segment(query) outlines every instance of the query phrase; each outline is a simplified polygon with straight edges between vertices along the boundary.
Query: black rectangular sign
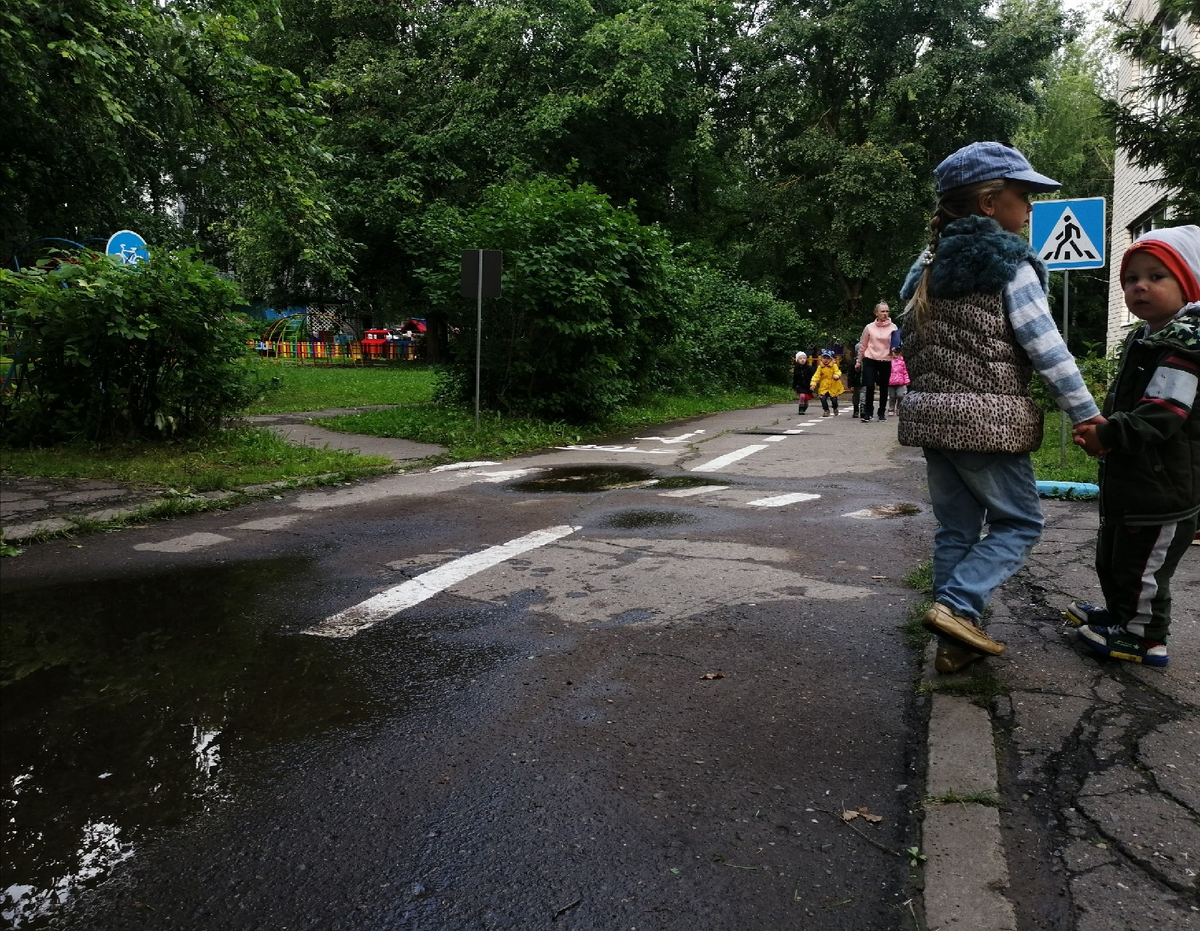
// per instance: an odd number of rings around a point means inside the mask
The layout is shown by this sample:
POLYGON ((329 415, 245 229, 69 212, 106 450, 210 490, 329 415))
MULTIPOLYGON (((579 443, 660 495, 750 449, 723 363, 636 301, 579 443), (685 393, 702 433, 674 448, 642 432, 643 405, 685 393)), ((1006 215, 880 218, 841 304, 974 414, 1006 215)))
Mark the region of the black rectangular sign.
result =
POLYGON ((467 250, 462 253, 461 277, 462 281, 462 295, 468 297, 497 297, 501 295, 502 252, 498 250, 467 250), (482 291, 480 291, 480 275, 482 265, 482 291))

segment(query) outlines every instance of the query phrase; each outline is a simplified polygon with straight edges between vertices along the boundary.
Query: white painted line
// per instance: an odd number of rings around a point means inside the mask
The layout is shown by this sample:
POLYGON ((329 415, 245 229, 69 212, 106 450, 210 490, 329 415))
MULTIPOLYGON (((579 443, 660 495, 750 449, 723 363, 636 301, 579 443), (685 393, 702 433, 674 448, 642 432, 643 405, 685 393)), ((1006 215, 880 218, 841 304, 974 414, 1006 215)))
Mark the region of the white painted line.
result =
POLYGON ((153 551, 173 553, 180 553, 228 542, 233 538, 211 533, 196 533, 156 543, 134 544, 133 549, 140 551, 153 551))
POLYGON ((785 434, 790 435, 799 435, 805 432, 803 429, 790 429, 785 431, 785 434))
POLYGON ((665 444, 675 444, 685 442, 691 438, 697 436, 704 434, 706 430, 699 430, 672 437, 661 437, 657 436, 639 437, 634 438, 639 441, 648 440, 656 440, 665 444))
POLYGON ((535 532, 452 561, 374 596, 354 606, 329 617, 303 633, 333 638, 349 637, 433 596, 457 583, 505 561, 574 533, 580 526, 560 525, 535 532))
POLYGON ((778 507, 817 499, 821 497, 819 494, 809 493, 792 493, 758 499, 748 502, 748 506, 774 507, 778 507))
POLYGON ((497 465, 499 463, 492 461, 464 461, 462 462, 452 463, 432 468, 430 472, 434 473, 438 472, 453 471, 476 467, 497 465))
POLYGON ((589 445, 576 445, 553 447, 556 449, 570 451, 594 451, 628 453, 669 455, 675 454, 670 450, 657 449, 653 450, 642 449, 635 446, 608 446, 587 444, 589 445))
POLYGON ((727 489, 730 486, 714 485, 704 485, 691 488, 687 488, 669 491, 660 493, 660 496, 680 498, 688 497, 727 489))
POLYGON ((779 442, 786 438, 786 437, 782 435, 772 436, 765 438, 764 442, 779 442))
POLYGON ((282 515, 276 517, 259 519, 235 525, 227 529, 255 531, 273 531, 280 530, 301 519, 302 515, 282 515))
POLYGON ((691 471, 718 471, 726 466, 767 448, 765 445, 751 445, 717 458, 707 463, 694 467, 691 471))
POLYGON ((477 474, 486 482, 496 483, 544 471, 547 470, 540 468, 530 468, 495 472, 481 472, 477 474))

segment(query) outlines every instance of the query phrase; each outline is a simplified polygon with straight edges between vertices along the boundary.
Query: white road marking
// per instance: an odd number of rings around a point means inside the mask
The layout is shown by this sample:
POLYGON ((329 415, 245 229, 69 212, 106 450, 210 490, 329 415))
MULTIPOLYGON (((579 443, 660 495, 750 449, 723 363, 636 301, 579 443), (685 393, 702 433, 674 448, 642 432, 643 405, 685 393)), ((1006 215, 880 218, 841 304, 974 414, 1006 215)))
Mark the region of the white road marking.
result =
POLYGON ((282 515, 275 517, 259 519, 235 525, 227 529, 258 531, 273 531, 282 529, 301 519, 302 515, 282 515))
POLYGON ((776 436, 772 436, 765 438, 764 442, 779 442, 786 438, 784 435, 778 435, 776 436))
POLYGON ((455 560, 420 575, 327 618, 321 623, 303 632, 308 634, 334 638, 350 637, 483 571, 524 553, 553 542, 580 530, 579 526, 559 525, 535 532, 455 560))
POLYGON ((727 489, 730 486, 714 485, 704 485, 691 488, 687 488, 663 492, 659 496, 683 498, 727 489))
POLYGON ((760 444, 748 446, 712 460, 707 463, 694 467, 691 471, 718 471, 730 464, 745 458, 768 447, 760 444))
POLYGON ((484 481, 494 483, 505 481, 544 471, 547 470, 540 468, 529 468, 495 472, 484 472, 478 473, 484 481))
POLYGON ((429 470, 432 473, 451 471, 455 471, 469 468, 498 465, 499 463, 492 461, 464 461, 435 467, 429 470))
POLYGON ((802 429, 790 429, 785 431, 785 434, 790 435, 796 435, 803 434, 805 431, 802 429))
POLYGON ((808 493, 791 493, 789 494, 777 495, 746 502, 750 506, 773 507, 784 506, 790 504, 813 500, 820 498, 820 494, 808 493))
POLYGON ((699 430, 672 437, 661 437, 657 436, 639 437, 634 438, 639 441, 648 440, 656 440, 666 444, 675 444, 685 442, 689 439, 696 436, 702 435, 707 431, 703 430, 699 430))
POLYGON ((848 518, 870 520, 883 519, 898 516, 883 508, 873 507, 845 514, 841 516, 848 518))
POLYGON ((672 450, 648 450, 633 446, 608 446, 587 444, 589 445, 576 445, 553 447, 556 449, 570 451, 593 451, 646 454, 673 455, 672 450))
POLYGON ((186 552, 231 541, 232 538, 213 533, 196 533, 156 543, 134 544, 133 549, 140 551, 176 552, 174 553, 186 552))

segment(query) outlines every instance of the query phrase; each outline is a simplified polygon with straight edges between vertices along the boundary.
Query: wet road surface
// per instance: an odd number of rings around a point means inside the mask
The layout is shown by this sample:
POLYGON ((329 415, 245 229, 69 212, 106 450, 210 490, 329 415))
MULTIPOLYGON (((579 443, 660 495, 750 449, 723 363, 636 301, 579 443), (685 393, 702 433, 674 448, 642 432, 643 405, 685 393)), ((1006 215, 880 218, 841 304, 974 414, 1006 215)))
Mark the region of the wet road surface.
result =
MULTIPOLYGON (((851 511, 897 500, 857 461, 848 476, 832 475, 813 458, 815 435, 781 433, 772 411, 766 425, 775 441, 714 429, 712 443, 635 440, 619 450, 566 450, 513 463, 393 477, 114 534, 43 544, 4 566, 5 665, 6 915, 15 927, 692 928, 704 922, 749 927, 893 928, 907 926, 916 892, 904 849, 918 843, 919 766, 912 658, 897 629, 912 594, 898 580, 920 557, 921 533, 859 540, 839 555, 851 511), (565 536, 486 567, 347 637, 313 636, 327 619, 390 591, 424 584, 486 550, 552 527, 572 528, 565 536), (708 465, 750 445, 761 447, 717 471, 708 465), (861 808, 873 817, 844 822, 842 811, 861 808)), ((895 529, 928 519, 914 506, 887 521, 895 529)), ((873 466, 895 475, 915 474, 912 462, 882 460, 873 466)), ((862 444, 853 422, 824 443, 862 444)))

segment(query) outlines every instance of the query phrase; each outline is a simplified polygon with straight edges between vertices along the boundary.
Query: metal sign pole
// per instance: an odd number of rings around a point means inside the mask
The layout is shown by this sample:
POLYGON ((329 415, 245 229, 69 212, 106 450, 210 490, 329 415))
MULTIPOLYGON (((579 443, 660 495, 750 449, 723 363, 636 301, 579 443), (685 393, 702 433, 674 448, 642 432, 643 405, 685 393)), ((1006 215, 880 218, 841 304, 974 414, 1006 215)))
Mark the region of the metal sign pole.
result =
POLYGON ((475 427, 478 432, 480 425, 480 394, 481 372, 481 338, 482 316, 482 301, 484 286, 484 252, 481 248, 478 252, 477 297, 476 355, 475 378, 475 427))
MULTIPOLYGON (((1065 345, 1068 336, 1069 280, 1069 270, 1064 270, 1062 336, 1065 345)), ((1060 410, 1060 467, 1066 467, 1067 445, 1067 413, 1060 410)))

